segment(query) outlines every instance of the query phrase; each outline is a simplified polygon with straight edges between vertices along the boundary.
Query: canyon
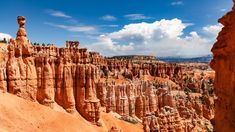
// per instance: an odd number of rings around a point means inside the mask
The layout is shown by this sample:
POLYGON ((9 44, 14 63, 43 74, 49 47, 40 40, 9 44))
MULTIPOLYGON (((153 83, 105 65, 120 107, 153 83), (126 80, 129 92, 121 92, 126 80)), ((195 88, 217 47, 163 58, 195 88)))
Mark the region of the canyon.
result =
MULTIPOLYGON (((187 64, 177 64, 162 62, 151 56, 122 56, 110 58, 103 57, 97 52, 90 52, 85 48, 79 48, 79 41, 66 41, 65 47, 59 48, 54 45, 32 45, 28 39, 25 28, 26 17, 20 16, 17 19, 19 26, 16 39, 11 39, 5 52, 5 56, 1 62, 0 75, 0 89, 5 92, 8 92, 24 99, 44 105, 54 109, 62 108, 75 117, 81 117, 93 124, 100 127, 104 125, 101 121, 101 114, 113 112, 119 115, 119 119, 125 122, 130 122, 135 124, 142 123, 144 131, 188 131, 213 129, 210 121, 214 116, 213 87, 209 86, 213 81, 213 71, 203 65, 195 66, 198 72, 190 72, 193 70, 187 68, 187 64)), ((116 126, 111 126, 110 131, 120 130, 116 126)))
MULTIPOLYGON (((72 122, 71 131, 76 131, 80 125, 84 127, 84 131, 107 131, 111 132, 130 131, 131 129, 126 130, 128 125, 136 131, 154 132, 159 131, 163 132, 172 131, 178 132, 205 131, 228 131, 235 130, 234 119, 235 106, 233 97, 234 91, 234 50, 235 52, 233 33, 234 35, 234 14, 235 8, 218 21, 225 26, 220 33, 212 49, 213 55, 213 59, 209 65, 204 63, 170 63, 161 61, 153 56, 145 56, 141 55, 125 56, 103 57, 100 53, 87 51, 88 49, 79 47, 79 41, 66 41, 65 47, 58 47, 53 44, 43 45, 32 44, 29 40, 25 28, 26 18, 18 15, 17 19, 19 26, 16 39, 10 39, 9 43, 1 47, 0 78, 0 84, 1 98, 6 100, 7 97, 12 98, 8 93, 15 95, 23 99, 19 101, 27 100, 31 107, 36 107, 45 111, 44 116, 48 116, 53 111, 63 118, 55 120, 60 122, 64 120, 68 120, 72 122), (48 107, 41 107, 43 105, 48 107)), ((14 127, 13 131, 23 129, 19 127, 14 127)), ((41 117, 35 113, 32 113, 38 118, 41 117)), ((51 130, 48 126, 40 126, 51 130)), ((58 128, 58 131, 63 131, 63 129, 58 128)), ((0 103, 2 108, 6 108, 0 103)))

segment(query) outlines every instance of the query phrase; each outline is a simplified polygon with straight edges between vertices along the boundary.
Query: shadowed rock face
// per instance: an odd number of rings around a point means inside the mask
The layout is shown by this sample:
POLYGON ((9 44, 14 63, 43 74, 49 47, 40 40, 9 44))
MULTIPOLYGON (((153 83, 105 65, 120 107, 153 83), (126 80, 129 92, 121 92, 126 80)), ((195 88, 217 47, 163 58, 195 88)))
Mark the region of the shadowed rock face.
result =
POLYGON ((204 119, 211 120, 214 116, 214 104, 213 99, 209 97, 209 95, 205 94, 202 99, 189 95, 185 97, 180 95, 176 98, 171 92, 168 87, 160 88, 155 88, 150 81, 133 81, 132 83, 128 83, 128 82, 120 84, 115 84, 115 82, 107 83, 99 82, 97 89, 97 96, 101 102, 101 106, 106 108, 106 112, 112 111, 117 113, 125 117, 136 117, 142 120, 145 132, 158 130, 161 131, 196 131, 201 129, 196 128, 202 124, 200 120, 204 119))
POLYGON ((161 108, 158 114, 155 116, 150 115, 143 118, 144 131, 146 132, 155 131, 173 131, 177 132, 188 131, 191 131, 186 128, 184 130, 182 126, 183 126, 182 121, 177 110, 168 106, 164 106, 166 107, 161 108))
POLYGON ((154 90, 153 92, 153 85, 149 82, 145 82, 126 84, 117 84, 113 83, 109 84, 100 82, 99 81, 97 89, 98 93, 97 94, 99 98, 102 103, 100 104, 105 107, 106 107, 107 112, 113 111, 118 113, 123 116, 136 116, 141 119, 147 114, 152 113, 154 113, 158 108, 157 96, 156 95, 154 90))
MULTIPOLYGON (((232 11, 229 12, 218 21, 224 26, 222 30, 217 38, 217 42, 213 46, 212 50, 214 57, 212 61, 211 62, 211 66, 216 72, 215 83, 214 81, 215 92, 217 96, 217 98, 215 102, 215 130, 218 131, 235 131, 235 98, 234 100, 235 92, 235 36, 235 7, 233 7, 232 11)), ((232 1, 235 3, 235 0, 232 1)))
POLYGON ((137 60, 132 60, 126 59, 128 60, 120 59, 106 59, 108 68, 109 71, 113 72, 116 70, 121 71, 125 77, 131 79, 131 80, 135 77, 143 77, 144 75, 148 75, 160 77, 165 78, 175 78, 180 79, 182 76, 182 71, 181 67, 175 64, 161 63, 160 63, 156 60, 152 62, 150 62, 145 60, 141 60, 135 61, 137 60))

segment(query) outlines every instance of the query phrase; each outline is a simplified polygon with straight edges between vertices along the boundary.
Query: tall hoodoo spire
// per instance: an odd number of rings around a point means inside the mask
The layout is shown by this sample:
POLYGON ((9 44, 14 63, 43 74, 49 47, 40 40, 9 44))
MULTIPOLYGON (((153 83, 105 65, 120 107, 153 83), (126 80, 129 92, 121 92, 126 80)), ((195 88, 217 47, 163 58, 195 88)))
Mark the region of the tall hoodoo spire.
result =
POLYGON ((18 25, 19 23, 19 28, 17 33, 16 40, 17 47, 22 48, 22 55, 26 56, 31 54, 31 47, 32 47, 30 43, 28 37, 27 39, 27 34, 25 28, 25 26, 26 20, 24 16, 18 16, 17 19, 18 25))

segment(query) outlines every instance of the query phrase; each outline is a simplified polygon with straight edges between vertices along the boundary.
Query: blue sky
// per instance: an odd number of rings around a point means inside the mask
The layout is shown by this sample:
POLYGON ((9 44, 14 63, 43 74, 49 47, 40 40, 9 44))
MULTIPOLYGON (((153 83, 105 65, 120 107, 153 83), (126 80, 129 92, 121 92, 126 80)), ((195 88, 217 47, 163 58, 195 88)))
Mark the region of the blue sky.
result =
POLYGON ((82 47, 87 47, 91 50, 96 50, 107 56, 123 54, 146 54, 160 56, 199 56, 209 54, 212 45, 215 40, 216 35, 222 26, 217 24, 217 19, 231 9, 232 5, 232 0, 145 0, 62 0, 39 0, 2 0, 0 10, 1 14, 0 29, 0 35, 8 34, 14 38, 18 27, 16 20, 17 16, 22 15, 26 17, 27 21, 26 28, 29 38, 32 42, 47 43, 53 43, 59 46, 63 46, 66 40, 79 40, 82 47))

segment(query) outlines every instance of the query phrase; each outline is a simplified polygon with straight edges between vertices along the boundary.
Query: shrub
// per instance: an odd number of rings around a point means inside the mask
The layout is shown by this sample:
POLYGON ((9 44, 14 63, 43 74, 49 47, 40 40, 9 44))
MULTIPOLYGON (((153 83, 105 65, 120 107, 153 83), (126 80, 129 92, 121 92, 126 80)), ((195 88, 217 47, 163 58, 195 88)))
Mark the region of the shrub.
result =
POLYGON ((124 116, 119 118, 120 120, 124 120, 125 121, 133 124, 137 124, 138 122, 135 118, 128 116, 124 116))

